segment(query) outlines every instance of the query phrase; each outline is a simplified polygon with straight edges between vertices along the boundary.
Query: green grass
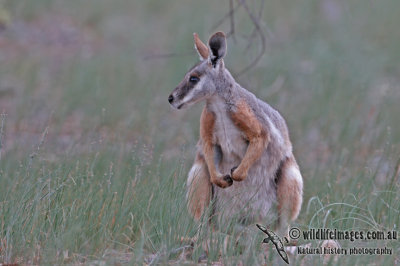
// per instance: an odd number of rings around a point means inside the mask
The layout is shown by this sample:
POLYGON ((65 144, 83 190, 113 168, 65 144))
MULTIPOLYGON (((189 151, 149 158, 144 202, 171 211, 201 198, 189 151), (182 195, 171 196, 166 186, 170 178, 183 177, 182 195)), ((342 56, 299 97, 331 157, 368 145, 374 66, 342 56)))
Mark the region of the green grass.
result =
MULTIPOLYGON (((224 244, 225 236, 232 233, 235 221, 213 233, 193 222, 186 211, 185 180, 193 160, 198 134, 201 104, 182 112, 171 109, 166 98, 198 58, 192 49, 192 32, 198 32, 204 41, 213 31, 213 27, 228 10, 228 2, 202 1, 86 1, 11 0, 0 2, 11 15, 11 23, 0 35, 2 46, 0 72, 0 111, 5 114, 0 121, 0 263, 73 264, 77 263, 140 264, 195 263, 202 254, 201 240, 194 245, 192 255, 183 260, 181 237, 192 237, 201 229, 203 239, 212 239, 207 262, 250 265, 279 260, 275 252, 264 253, 261 233, 250 227, 237 246, 233 238, 224 244), (175 53, 183 56, 149 59, 148 55, 175 53)), ((304 201, 301 213, 294 225, 303 230, 323 227, 344 230, 397 230, 400 223, 400 145, 400 104, 400 67, 399 2, 395 0, 371 1, 322 1, 305 0, 297 2, 274 0, 265 2, 263 29, 269 28, 273 35, 267 35, 267 51, 258 65, 237 81, 279 110, 288 122, 295 153, 304 177, 304 201)), ((246 52, 247 39, 242 36, 250 33, 253 27, 244 10, 239 8, 236 18, 237 42, 229 38, 226 66, 236 73, 249 64, 260 48, 256 42, 246 52)), ((391 247, 395 256, 339 256, 337 263, 348 265, 392 265, 399 262, 400 240, 360 242, 340 241, 341 247, 391 247)), ((297 256, 294 263, 321 264, 323 258, 297 256)), ((229 32, 229 20, 217 29, 229 32)), ((260 1, 248 1, 253 11, 260 1)))

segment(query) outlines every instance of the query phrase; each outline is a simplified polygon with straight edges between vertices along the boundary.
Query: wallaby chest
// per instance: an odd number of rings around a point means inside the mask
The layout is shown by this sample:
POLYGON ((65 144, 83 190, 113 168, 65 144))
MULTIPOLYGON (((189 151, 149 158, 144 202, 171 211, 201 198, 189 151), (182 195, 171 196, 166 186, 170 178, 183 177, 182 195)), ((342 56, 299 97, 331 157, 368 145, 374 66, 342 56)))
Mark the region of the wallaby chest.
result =
POLYGON ((220 152, 222 152, 222 160, 226 163, 232 162, 233 163, 237 160, 241 160, 246 152, 247 147, 248 143, 244 134, 234 123, 231 117, 229 108, 226 102, 222 99, 216 99, 209 102, 207 107, 214 113, 215 117, 215 121, 213 133, 213 137, 214 143, 220 147, 220 152))

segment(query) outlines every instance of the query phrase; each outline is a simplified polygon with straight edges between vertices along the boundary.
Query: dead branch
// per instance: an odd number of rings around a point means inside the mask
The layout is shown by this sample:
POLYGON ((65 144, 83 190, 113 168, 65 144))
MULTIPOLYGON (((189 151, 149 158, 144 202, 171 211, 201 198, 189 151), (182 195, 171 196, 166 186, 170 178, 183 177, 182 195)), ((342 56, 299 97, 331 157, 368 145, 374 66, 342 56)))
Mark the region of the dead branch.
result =
MULTIPOLYGON (((253 43, 253 39, 256 37, 257 31, 256 27, 253 27, 253 29, 249 37, 248 38, 248 45, 246 47, 245 51, 248 51, 251 47, 253 43)), ((262 18, 264 8, 265 0, 261 0, 261 2, 257 18, 257 19, 259 22, 262 18)))
MULTIPOLYGON (((261 0, 260 7, 258 10, 258 14, 255 15, 250 9, 246 1, 247 0, 238 0, 235 6, 233 0, 229 0, 229 12, 222 17, 210 30, 213 31, 224 23, 228 18, 230 21, 230 30, 227 34, 227 38, 232 37, 233 40, 236 41, 236 37, 235 20, 234 15, 240 7, 243 7, 253 24, 253 29, 252 33, 248 37, 248 44, 245 50, 249 50, 253 43, 253 39, 257 36, 259 36, 261 44, 261 48, 260 51, 251 63, 241 70, 234 75, 236 78, 242 75, 258 64, 258 63, 264 54, 266 49, 266 39, 265 35, 261 26, 261 22, 265 3, 265 0, 261 0)), ((143 60, 147 61, 148 60, 161 59, 193 55, 194 53, 192 50, 187 52, 178 53, 152 54, 144 56, 143 60)), ((269 37, 273 37, 272 33, 269 28, 265 26, 269 37)))
POLYGON ((258 64, 259 61, 264 54, 266 49, 266 39, 261 27, 259 21, 250 10, 245 0, 237 0, 239 4, 241 4, 246 11, 249 17, 253 23, 256 28, 256 29, 261 40, 261 49, 259 53, 251 63, 243 69, 237 73, 236 72, 235 77, 238 77, 242 75, 258 64))
POLYGON ((221 18, 211 29, 211 31, 212 31, 216 30, 219 26, 223 24, 227 18, 231 18, 232 14, 236 12, 237 10, 241 5, 241 3, 238 3, 235 7, 230 9, 230 11, 221 18))
POLYGON ((234 12, 232 12, 233 8, 234 8, 233 5, 234 5, 233 0, 229 0, 230 15, 230 28, 231 28, 229 33, 230 37, 231 35, 233 40, 236 44, 235 31, 234 14, 234 12))

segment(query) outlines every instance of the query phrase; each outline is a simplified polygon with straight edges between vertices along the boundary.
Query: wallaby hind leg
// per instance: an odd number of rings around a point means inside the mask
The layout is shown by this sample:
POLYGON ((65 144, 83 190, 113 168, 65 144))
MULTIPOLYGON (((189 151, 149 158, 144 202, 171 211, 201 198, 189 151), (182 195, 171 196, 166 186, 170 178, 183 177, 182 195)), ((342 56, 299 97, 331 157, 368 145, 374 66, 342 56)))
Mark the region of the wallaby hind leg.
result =
POLYGON ((281 166, 277 174, 277 190, 278 212, 278 220, 276 232, 282 237, 288 237, 288 229, 290 222, 294 221, 297 217, 300 211, 302 203, 303 180, 297 164, 294 158, 290 157, 283 161, 281 166))
POLYGON ((203 156, 201 154, 197 154, 195 161, 188 175, 187 184, 187 205, 189 212, 194 218, 197 222, 199 220, 204 212, 207 208, 211 200, 212 194, 212 185, 210 181, 210 177, 206 163, 203 156))

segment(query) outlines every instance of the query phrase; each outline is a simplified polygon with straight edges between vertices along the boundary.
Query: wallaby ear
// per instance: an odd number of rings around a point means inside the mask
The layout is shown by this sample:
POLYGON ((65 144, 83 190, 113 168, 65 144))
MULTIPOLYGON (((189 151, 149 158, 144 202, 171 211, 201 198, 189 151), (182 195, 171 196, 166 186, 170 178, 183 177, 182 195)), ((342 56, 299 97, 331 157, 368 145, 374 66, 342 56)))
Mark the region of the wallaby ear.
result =
POLYGON ((216 33, 210 37, 209 42, 209 46, 211 54, 210 55, 211 63, 215 66, 218 60, 223 58, 225 56, 227 47, 225 34, 222 32, 218 32, 216 33))
POLYGON ((195 49, 196 49, 200 57, 200 60, 204 60, 208 58, 209 56, 209 50, 207 46, 200 40, 197 33, 193 33, 195 45, 195 49))

